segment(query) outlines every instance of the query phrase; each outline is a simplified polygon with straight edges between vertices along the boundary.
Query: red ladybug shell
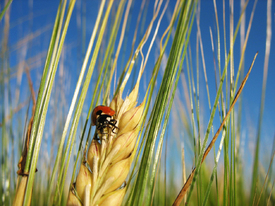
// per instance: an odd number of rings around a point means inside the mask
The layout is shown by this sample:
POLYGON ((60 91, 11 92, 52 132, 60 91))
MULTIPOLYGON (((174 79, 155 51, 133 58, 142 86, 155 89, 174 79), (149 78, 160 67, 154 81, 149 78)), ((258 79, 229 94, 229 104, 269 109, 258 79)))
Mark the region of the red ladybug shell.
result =
POLYGON ((98 105, 100 106, 96 106, 93 111, 92 114, 92 125, 95 125, 96 123, 96 121, 98 117, 98 115, 105 114, 112 116, 115 114, 115 111, 109 107, 108 106, 98 105))

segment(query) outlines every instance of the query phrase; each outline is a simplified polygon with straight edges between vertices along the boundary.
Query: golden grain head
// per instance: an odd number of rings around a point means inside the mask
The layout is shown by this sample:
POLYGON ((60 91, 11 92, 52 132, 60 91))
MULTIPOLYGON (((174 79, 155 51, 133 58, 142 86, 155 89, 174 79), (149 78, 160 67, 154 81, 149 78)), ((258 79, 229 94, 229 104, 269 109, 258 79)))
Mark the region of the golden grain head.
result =
MULTIPOLYGON (((139 106, 135 107, 136 103, 136 91, 134 91, 124 101, 121 97, 120 93, 112 100, 110 107, 117 113, 110 119, 104 119, 100 126, 101 128, 96 130, 98 139, 93 139, 87 153, 87 166, 82 164, 76 180, 76 186, 75 188, 78 196, 82 202, 87 201, 87 195, 89 195, 89 205, 120 205, 126 192, 126 179, 130 169, 133 158, 133 153, 135 148, 138 135, 140 128, 142 116, 144 108, 144 103, 141 103, 139 106), (91 185, 90 195, 85 189, 87 185, 91 185)), ((79 199, 70 197, 75 195, 71 192, 68 201, 68 203, 74 204, 79 199)))

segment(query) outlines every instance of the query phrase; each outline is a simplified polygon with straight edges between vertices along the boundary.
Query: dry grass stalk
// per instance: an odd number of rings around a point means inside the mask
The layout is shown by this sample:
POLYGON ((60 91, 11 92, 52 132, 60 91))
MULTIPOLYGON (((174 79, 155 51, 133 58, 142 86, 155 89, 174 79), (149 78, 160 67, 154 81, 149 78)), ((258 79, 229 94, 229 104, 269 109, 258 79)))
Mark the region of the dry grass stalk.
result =
MULTIPOLYGON (((225 117, 224 118, 219 128, 215 134, 213 138, 203 154, 202 161, 201 159, 200 165, 203 163, 208 154, 212 148, 218 137, 218 136, 227 120, 235 104, 241 93, 248 78, 254 64, 254 62, 258 54, 258 51, 255 55, 251 65, 248 72, 247 73, 238 90, 225 117)), ((177 206, 181 203, 187 192, 187 191, 191 185, 197 168, 195 166, 192 171, 184 185, 181 190, 173 204, 173 206, 177 206)))
POLYGON ((67 205, 120 205, 126 192, 125 181, 130 169, 133 158, 133 152, 136 146, 136 142, 139 130, 144 107, 144 103, 136 107, 137 88, 135 88, 129 96, 124 101, 121 96, 121 92, 114 98, 110 105, 110 107, 117 113, 112 117, 117 121, 116 123, 117 129, 113 130, 113 127, 106 127, 101 131, 97 129, 97 135, 99 140, 93 139, 89 148, 87 156, 87 163, 82 163, 81 167, 74 186, 71 190, 69 194, 67 205))
MULTIPOLYGON (((16 191, 16 194, 14 199, 13 206, 18 206, 23 205, 25 192, 27 184, 28 178, 27 176, 23 176, 20 181, 19 185, 16 191)), ((31 202, 29 201, 27 205, 30 205, 31 202)))

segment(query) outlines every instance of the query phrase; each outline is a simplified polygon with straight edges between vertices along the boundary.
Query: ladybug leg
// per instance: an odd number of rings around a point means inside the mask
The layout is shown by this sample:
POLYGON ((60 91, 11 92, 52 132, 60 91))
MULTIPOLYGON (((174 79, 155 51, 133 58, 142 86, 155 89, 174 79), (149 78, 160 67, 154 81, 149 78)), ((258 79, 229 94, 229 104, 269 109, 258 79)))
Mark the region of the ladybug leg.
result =
POLYGON ((110 119, 110 124, 111 122, 113 126, 115 126, 117 122, 117 120, 113 119, 111 121, 110 119))
POLYGON ((97 118, 96 122, 96 126, 98 133, 102 134, 103 135, 109 134, 110 128, 112 133, 117 134, 116 129, 118 129, 117 125, 116 127, 117 121, 118 120, 112 119, 112 116, 104 114, 102 114, 97 118))
POLYGON ((114 130, 119 128, 115 126, 112 128, 112 132, 115 134, 116 134, 118 133, 114 130))
POLYGON ((114 130, 116 129, 120 129, 116 126, 117 120, 113 119, 112 120, 111 119, 109 123, 112 127, 110 128, 112 128, 112 132, 115 134, 116 134, 118 133, 114 130))

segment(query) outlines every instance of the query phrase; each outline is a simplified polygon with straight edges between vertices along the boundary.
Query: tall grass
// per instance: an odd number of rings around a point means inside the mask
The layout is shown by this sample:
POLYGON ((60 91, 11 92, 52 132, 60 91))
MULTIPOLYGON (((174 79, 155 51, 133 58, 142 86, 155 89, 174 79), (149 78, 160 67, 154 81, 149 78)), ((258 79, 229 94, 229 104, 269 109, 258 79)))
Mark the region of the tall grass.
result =
MULTIPOLYGON (((242 123, 246 110, 244 106, 246 82, 251 82, 248 76, 253 74, 253 66, 263 54, 256 58, 257 52, 252 56, 245 55, 258 2, 241 1, 240 16, 234 9, 238 1, 220 2, 213 0, 214 20, 215 27, 209 29, 209 37, 202 34, 201 16, 203 9, 201 1, 186 0, 170 1, 124 1, 103 0, 98 2, 60 0, 55 12, 55 20, 52 24, 51 37, 47 40, 48 50, 40 52, 44 66, 31 63, 24 51, 34 49, 35 41, 34 36, 44 35, 48 27, 43 28, 35 35, 31 32, 25 47, 13 47, 9 41, 10 33, 10 15, 15 3, 10 0, 1 3, 1 73, 0 77, 1 133, 1 205, 10 205, 184 205, 275 205, 274 180, 274 137, 271 153, 267 157, 261 149, 265 107, 266 92, 272 32, 272 0, 267 0, 267 11, 266 44, 261 95, 259 115, 257 131, 254 146, 253 164, 249 164, 242 152, 244 148, 241 142, 252 143, 242 139, 242 131, 247 130, 242 123), (106 105, 115 110, 116 130, 105 128, 104 133, 91 124, 92 110, 98 105, 106 105), (11 48, 16 48, 23 58, 14 66, 11 48), (76 21, 80 39, 71 41, 71 36, 76 33, 74 29, 76 21), (214 69, 209 64, 207 58, 212 51, 214 69), (92 22, 87 21, 86 12, 93 13, 92 22), (211 41, 212 50, 205 46, 206 41, 211 41), (75 68, 76 63, 70 61, 70 52, 79 67, 75 68), (240 35, 240 49, 235 45, 240 35), (251 176, 246 175, 246 171, 251 171, 251 176), (223 4, 222 11, 217 4, 223 4), (249 61, 250 66, 246 65, 244 60, 249 61), (249 19, 246 27, 246 15, 249 19), (240 57, 236 57, 235 53, 240 53, 240 57), (16 78, 17 86, 13 86, 16 78), (266 163, 263 158, 269 158, 266 163)), ((34 21, 32 13, 29 18, 34 21)))

